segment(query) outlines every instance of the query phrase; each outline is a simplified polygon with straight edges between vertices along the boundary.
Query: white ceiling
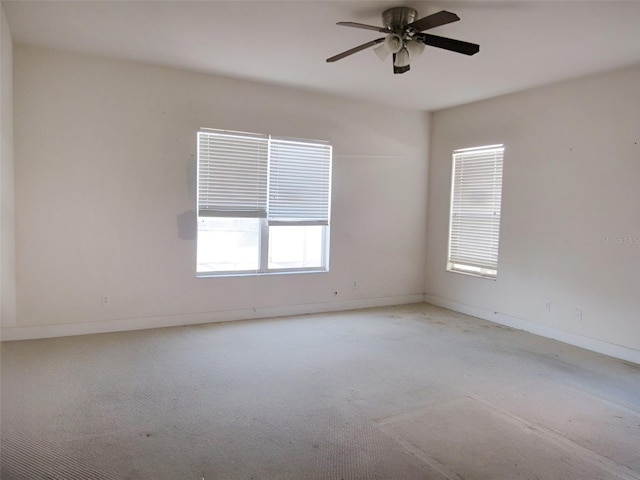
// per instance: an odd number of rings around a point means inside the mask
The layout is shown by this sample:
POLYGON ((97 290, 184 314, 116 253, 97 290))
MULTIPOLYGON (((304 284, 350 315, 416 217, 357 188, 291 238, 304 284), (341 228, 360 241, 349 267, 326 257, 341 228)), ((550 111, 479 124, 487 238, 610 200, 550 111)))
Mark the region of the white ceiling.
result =
POLYGON ((400 107, 434 110, 587 74, 640 63, 640 1, 395 1, 190 1, 184 0, 162 1, 2 1, 15 42, 95 55, 163 65, 390 103, 400 107), (334 63, 325 63, 327 57, 381 36, 373 31, 337 26, 339 20, 381 25, 380 13, 391 6, 409 6, 417 9, 419 18, 443 9, 457 13, 462 21, 433 29, 428 32, 480 44, 480 52, 473 58, 429 46, 406 74, 394 76, 390 58, 382 64, 371 48, 334 63))

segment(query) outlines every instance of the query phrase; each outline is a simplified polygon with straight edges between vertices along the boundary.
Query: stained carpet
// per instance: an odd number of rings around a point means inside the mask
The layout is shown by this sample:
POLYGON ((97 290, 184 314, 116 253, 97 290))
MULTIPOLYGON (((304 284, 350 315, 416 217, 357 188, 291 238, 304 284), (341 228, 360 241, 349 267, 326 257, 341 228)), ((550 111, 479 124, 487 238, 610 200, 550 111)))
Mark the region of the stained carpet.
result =
POLYGON ((1 480, 76 479, 98 480, 329 479, 506 479, 640 479, 640 367, 543 338, 428 305, 414 305, 221 324, 3 343, 1 354, 1 480))

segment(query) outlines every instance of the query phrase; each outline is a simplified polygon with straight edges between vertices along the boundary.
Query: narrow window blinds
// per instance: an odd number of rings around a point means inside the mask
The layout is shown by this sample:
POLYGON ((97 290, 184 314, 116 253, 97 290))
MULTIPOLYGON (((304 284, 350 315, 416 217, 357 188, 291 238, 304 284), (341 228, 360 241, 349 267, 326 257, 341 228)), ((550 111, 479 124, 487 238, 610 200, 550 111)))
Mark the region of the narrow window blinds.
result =
POLYGON ((270 145, 268 218, 270 225, 328 225, 329 220, 331 159, 331 145, 319 143, 308 143, 285 140, 272 139, 270 145))
POLYGON ((198 216, 213 217, 266 217, 267 201, 268 137, 232 132, 220 132, 200 131, 197 136, 198 146, 198 216))
POLYGON ((504 147, 501 145, 453 151, 453 168, 448 265, 449 270, 475 274, 492 278, 496 278, 497 272, 500 220, 503 159, 504 147))

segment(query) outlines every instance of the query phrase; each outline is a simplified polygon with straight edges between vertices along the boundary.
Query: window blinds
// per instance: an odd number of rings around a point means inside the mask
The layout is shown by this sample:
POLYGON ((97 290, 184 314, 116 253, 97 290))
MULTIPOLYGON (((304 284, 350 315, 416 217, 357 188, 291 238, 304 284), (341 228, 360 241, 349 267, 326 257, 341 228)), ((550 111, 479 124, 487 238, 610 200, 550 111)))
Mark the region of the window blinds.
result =
POLYGON ((450 228, 449 257, 449 270, 473 273, 495 278, 497 270, 501 201, 503 156, 504 148, 501 144, 495 146, 453 151, 453 171, 450 228))
POLYGON ((329 225, 332 146, 323 142, 272 138, 268 136, 216 130, 201 130, 198 134, 198 212, 199 216, 224 217, 267 217, 270 225, 329 225))
POLYGON ((267 201, 268 136, 221 131, 199 131, 198 136, 198 212, 199 216, 220 217, 266 217, 267 201))
POLYGON ((331 146, 323 143, 313 143, 276 139, 272 139, 270 145, 268 218, 270 225, 327 225, 329 221, 331 163, 331 146))

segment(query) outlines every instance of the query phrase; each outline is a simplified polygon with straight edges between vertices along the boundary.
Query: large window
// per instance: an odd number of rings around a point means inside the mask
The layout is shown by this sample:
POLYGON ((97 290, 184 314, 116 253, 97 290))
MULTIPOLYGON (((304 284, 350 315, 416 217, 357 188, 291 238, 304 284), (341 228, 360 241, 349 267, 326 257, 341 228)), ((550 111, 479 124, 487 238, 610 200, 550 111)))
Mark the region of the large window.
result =
POLYGON ((449 271, 464 273, 496 279, 497 274, 500 220, 503 158, 504 150, 503 144, 453 151, 453 165, 448 262, 447 267, 449 271))
POLYGON ((271 137, 264 135, 204 129, 198 132, 198 178, 197 209, 198 213, 197 274, 202 276, 221 274, 252 274, 276 272, 327 271, 328 265, 332 147, 325 142, 271 137))

